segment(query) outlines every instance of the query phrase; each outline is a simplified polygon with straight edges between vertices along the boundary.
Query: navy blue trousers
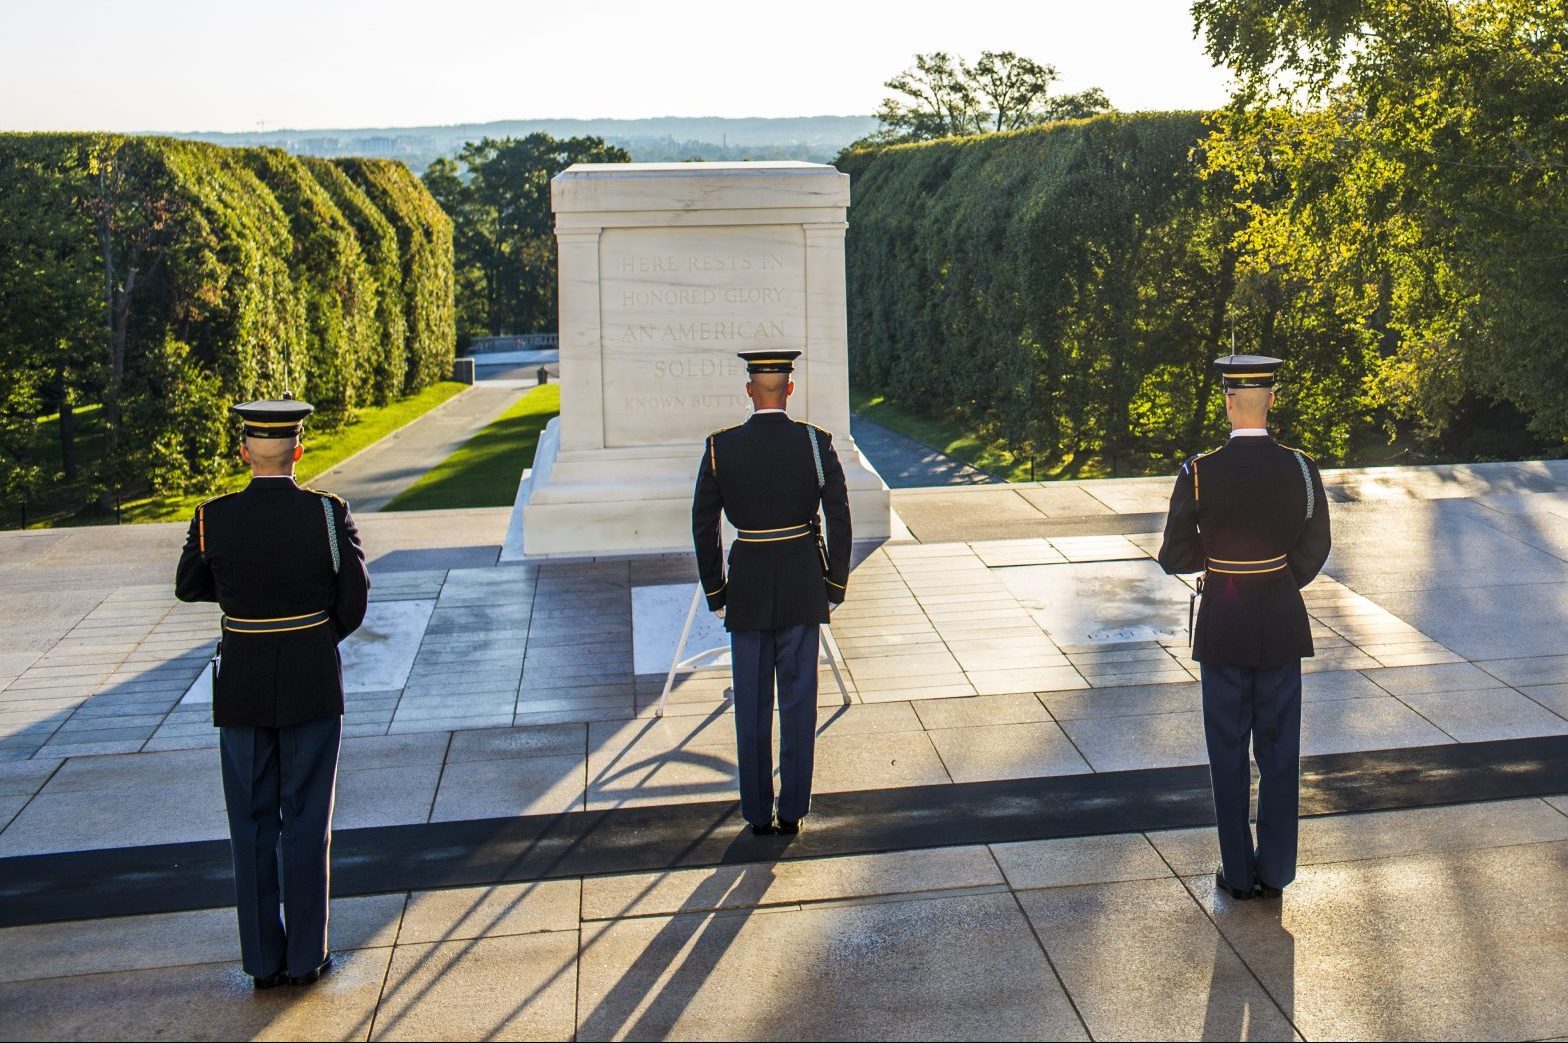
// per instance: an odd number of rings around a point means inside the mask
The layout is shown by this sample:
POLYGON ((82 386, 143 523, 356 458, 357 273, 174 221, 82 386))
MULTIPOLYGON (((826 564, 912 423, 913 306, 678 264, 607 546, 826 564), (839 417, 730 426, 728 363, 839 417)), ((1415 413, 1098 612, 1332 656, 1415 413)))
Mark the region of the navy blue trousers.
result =
POLYGON ((1300 660, 1281 665, 1255 668, 1201 665, 1204 720, 1223 872, 1228 885, 1247 889, 1257 882, 1284 888, 1295 879, 1297 854, 1301 693, 1300 660), (1249 743, 1259 768, 1256 845, 1250 828, 1251 781, 1249 743))
POLYGON ((773 787, 772 726, 776 679, 780 721, 778 818, 796 822, 806 815, 810 804, 817 711, 817 669, 819 624, 808 624, 771 631, 732 631, 731 636, 737 736, 739 786, 743 818, 753 825, 768 825, 773 819, 773 787))
POLYGON ((341 717, 332 717, 282 728, 220 727, 220 753, 236 885, 236 904, 244 972, 261 978, 281 971, 301 976, 321 965, 327 953, 330 832, 341 731, 341 717))

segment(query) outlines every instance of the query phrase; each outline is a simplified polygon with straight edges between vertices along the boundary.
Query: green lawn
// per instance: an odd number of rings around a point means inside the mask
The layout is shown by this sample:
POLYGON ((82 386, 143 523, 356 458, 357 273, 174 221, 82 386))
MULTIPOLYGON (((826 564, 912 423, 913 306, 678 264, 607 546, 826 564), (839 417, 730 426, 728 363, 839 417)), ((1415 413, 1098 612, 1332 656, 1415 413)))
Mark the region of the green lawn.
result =
MULTIPOLYGON (((354 420, 335 431, 313 435, 307 421, 304 439, 305 453, 296 469, 296 477, 303 484, 451 398, 469 386, 461 382, 445 381, 429 387, 412 396, 381 407, 365 408, 358 411, 354 420)), ((187 520, 197 504, 217 493, 243 487, 249 480, 248 472, 239 472, 227 479, 220 488, 203 494, 186 496, 148 497, 126 502, 122 507, 123 520, 127 522, 147 522, 187 520)))
POLYGON ((1005 481, 1030 481, 1029 460, 1015 457, 1000 442, 987 442, 955 416, 933 416, 908 410, 874 393, 852 388, 850 394, 853 412, 1005 481))
POLYGON ((560 385, 550 384, 535 388, 394 499, 383 510, 417 510, 511 505, 515 500, 521 471, 531 464, 539 436, 550 419, 560 412, 560 385))
POLYGON ((1032 465, 1027 453, 1015 453, 1003 439, 992 439, 974 430, 969 420, 955 411, 932 414, 916 411, 888 400, 879 394, 852 388, 850 394, 853 412, 1008 482, 1073 480, 1112 477, 1113 472, 1121 477, 1167 473, 1171 467, 1165 462, 1139 457, 1123 457, 1113 469, 1113 460, 1102 454, 1088 454, 1049 461, 1038 457, 1032 465))
MULTIPOLYGON (((46 480, 42 487, 29 496, 28 511, 30 520, 34 522, 67 514, 78 508, 88 495, 84 477, 67 484, 61 469, 60 418, 58 413, 40 418, 33 458, 44 469, 46 480)), ((76 406, 73 412, 73 423, 75 451, 80 473, 87 474, 102 454, 105 439, 99 403, 76 406)), ((0 525, 11 528, 19 519, 6 512, 0 515, 0 525)))

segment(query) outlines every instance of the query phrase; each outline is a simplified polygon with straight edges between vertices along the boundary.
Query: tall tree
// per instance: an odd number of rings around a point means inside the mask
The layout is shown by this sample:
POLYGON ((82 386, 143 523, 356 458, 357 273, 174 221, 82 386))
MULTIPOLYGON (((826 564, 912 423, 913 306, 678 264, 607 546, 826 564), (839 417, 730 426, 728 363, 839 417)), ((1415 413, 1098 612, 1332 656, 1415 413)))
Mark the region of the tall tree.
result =
POLYGON ((519 333, 550 330, 556 325, 556 253, 550 204, 550 179, 574 163, 630 162, 630 153, 595 137, 554 138, 542 132, 520 138, 484 139, 466 144, 457 157, 461 170, 451 161, 436 161, 423 176, 428 189, 453 219, 459 314, 478 327, 463 326, 463 333, 519 333))
POLYGON ((915 55, 915 64, 886 82, 885 86, 896 94, 884 100, 876 113, 881 124, 875 139, 882 142, 914 141, 1018 129, 1060 119, 1081 118, 1111 109, 1103 90, 1093 88, 1074 94, 1053 96, 1049 91, 1059 76, 1056 68, 1010 51, 984 51, 973 64, 943 52, 915 55))
MULTIPOLYGON (((150 282, 163 261, 160 248, 167 243, 184 204, 163 175, 162 164, 143 139, 107 137, 96 139, 85 146, 86 191, 83 199, 94 226, 102 272, 105 378, 102 386, 105 427, 105 459, 116 472, 114 482, 122 480, 120 454, 125 417, 122 393, 126 377, 129 336, 138 287, 150 282)), ((101 506, 109 506, 113 491, 105 490, 101 506)))
POLYGON ((97 401, 103 327, 93 232, 78 202, 82 172, 75 150, 62 138, 39 135, 29 139, 27 148, 0 150, 0 205, 7 217, 0 229, 0 430, 0 498, 16 503, 43 474, 58 469, 69 482, 77 479, 81 465, 75 439, 74 409, 79 403, 97 401), (60 460, 47 462, 32 455, 38 415, 56 411, 60 460))
POLYGON ((1563 0, 1321 0, 1283 5, 1265 0, 1197 0, 1192 9, 1210 56, 1232 69, 1239 86, 1209 154, 1249 192, 1248 264, 1317 281, 1332 271, 1341 290, 1318 309, 1374 345, 1374 390, 1395 413, 1412 419, 1433 439, 1457 434, 1500 402, 1524 415, 1536 436, 1552 444, 1568 441, 1568 258, 1561 246, 1568 224, 1564 113, 1568 111, 1568 3, 1563 0))
POLYGON ((477 199, 464 178, 461 164, 449 157, 439 157, 426 170, 422 180, 432 196, 452 220, 454 245, 456 329, 460 342, 465 343, 473 338, 490 332, 492 304, 485 269, 477 260, 486 253, 490 237, 483 225, 483 215, 478 212, 477 199))
POLYGON ((900 96, 885 98, 876 114, 880 123, 879 135, 887 140, 924 140, 982 132, 984 123, 977 90, 965 75, 962 64, 943 51, 915 55, 915 64, 886 81, 885 86, 900 96))

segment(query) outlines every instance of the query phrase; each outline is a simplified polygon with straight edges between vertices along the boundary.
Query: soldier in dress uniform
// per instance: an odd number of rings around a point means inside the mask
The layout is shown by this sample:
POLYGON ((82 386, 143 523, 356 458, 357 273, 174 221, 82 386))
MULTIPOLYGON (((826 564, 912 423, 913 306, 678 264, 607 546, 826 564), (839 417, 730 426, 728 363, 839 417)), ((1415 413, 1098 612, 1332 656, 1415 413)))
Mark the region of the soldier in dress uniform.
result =
POLYGON ((292 471, 302 452, 300 429, 312 406, 286 397, 232 406, 243 422, 242 456, 255 475, 245 490, 217 497, 198 506, 177 571, 176 594, 183 601, 217 601, 223 609, 220 656, 214 656, 213 713, 220 735, 222 778, 230 829, 243 966, 256 988, 314 983, 331 965, 327 942, 330 830, 344 702, 338 643, 360 626, 366 611, 369 580, 356 527, 346 502, 332 494, 297 486, 292 471))
POLYGON ((723 621, 731 636, 741 809, 754 834, 796 833, 810 803, 816 721, 819 627, 846 595, 852 536, 845 477, 828 432, 787 416, 785 405, 794 388, 790 375, 799 350, 740 351, 749 371, 746 388, 755 412, 746 423, 712 433, 705 442, 698 470, 692 515, 697 563, 708 606, 723 621), (772 729, 775 683, 780 715, 778 827, 774 827, 772 729), (726 572, 721 542, 721 513, 737 529, 726 572), (819 509, 826 520, 826 541, 818 518, 819 509))
POLYGON ((1280 359, 1233 354, 1217 360, 1232 432, 1225 446, 1187 459, 1176 480, 1158 561, 1168 574, 1201 572, 1201 598, 1193 641, 1193 658, 1201 664, 1203 712, 1221 855, 1215 886, 1237 899, 1279 895, 1296 872, 1301 683, 1300 658, 1314 655, 1309 621, 1300 591, 1325 565, 1331 542, 1328 506, 1317 464, 1307 454, 1274 441, 1265 427, 1280 359), (1256 845, 1249 824, 1250 792, 1249 741, 1260 770, 1256 845))

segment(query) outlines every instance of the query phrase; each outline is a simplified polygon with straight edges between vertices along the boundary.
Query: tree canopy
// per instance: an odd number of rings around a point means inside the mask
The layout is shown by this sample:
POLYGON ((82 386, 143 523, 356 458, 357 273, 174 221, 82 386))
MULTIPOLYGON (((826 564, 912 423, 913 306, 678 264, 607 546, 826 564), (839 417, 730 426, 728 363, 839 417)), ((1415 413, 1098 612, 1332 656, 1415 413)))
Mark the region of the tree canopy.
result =
POLYGON ((1412 422, 1425 438, 1483 452, 1501 449, 1521 418, 1547 442, 1568 442, 1568 229, 1568 6, 1559 0, 1331 0, 1285 5, 1257 0, 1197 0, 1192 12, 1211 56, 1235 72, 1239 89, 1217 126, 1210 153, 1213 172, 1234 181, 1244 218, 1242 268, 1250 274, 1320 281, 1329 273, 1340 290, 1317 315, 1373 352, 1368 390, 1395 417, 1412 422))
POLYGON ((885 83, 894 94, 883 101, 876 114, 881 126, 872 140, 883 143, 905 142, 1017 129, 1063 119, 1082 118, 1111 109, 1104 92, 1096 87, 1074 94, 1052 95, 1050 91, 1059 76, 1056 68, 1010 51, 984 51, 973 64, 942 51, 915 55, 914 64, 885 83))
POLYGON ((118 491, 196 492, 213 486, 234 464, 230 402, 289 391, 318 405, 317 424, 329 428, 351 419, 354 408, 421 388, 449 373, 453 348, 451 224, 405 166, 388 161, 304 161, 272 149, 227 149, 192 141, 100 134, 0 134, 0 139, 0 314, 0 491, 11 505, 32 493, 54 491, 62 509, 112 501, 118 491), (77 438, 77 420, 92 416, 92 452, 77 438))
POLYGON ((466 144, 455 160, 439 159, 428 168, 423 179, 430 193, 453 219, 459 332, 461 336, 549 331, 556 325, 556 254, 550 198, 550 179, 574 163, 630 162, 630 154, 595 137, 554 138, 542 132, 520 138, 484 139, 466 144))
POLYGON ((1096 119, 1068 128, 992 133, 1037 94, 1042 74, 1015 60, 1018 76, 976 86, 975 69, 942 53, 922 56, 892 86, 885 139, 949 136, 925 145, 872 142, 839 158, 856 179, 856 214, 849 231, 851 366, 855 378, 914 404, 967 416, 984 432, 1069 471, 1087 454, 1161 470, 1220 423, 1202 363, 1230 346, 1287 360, 1278 418, 1286 436, 1332 460, 1519 458, 1568 450, 1568 80, 1568 0, 1196 0, 1192 16, 1211 57, 1232 71, 1237 88, 1225 109, 1181 122, 1176 113, 1121 125, 1096 119))

